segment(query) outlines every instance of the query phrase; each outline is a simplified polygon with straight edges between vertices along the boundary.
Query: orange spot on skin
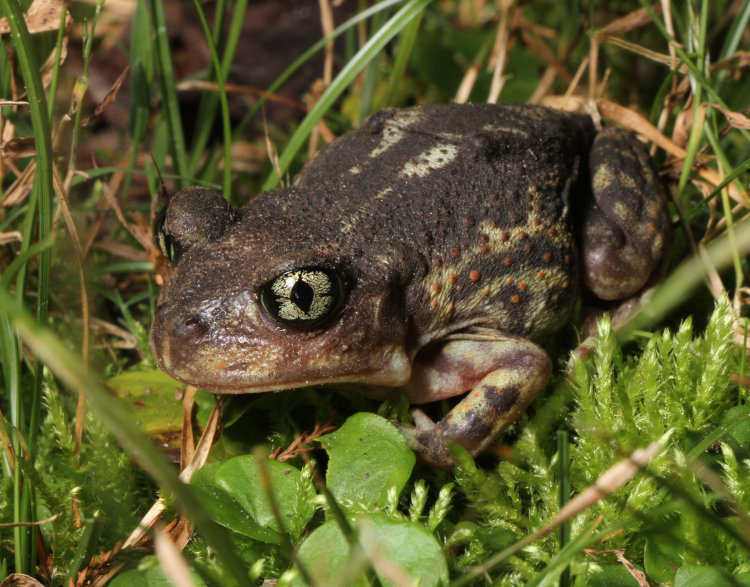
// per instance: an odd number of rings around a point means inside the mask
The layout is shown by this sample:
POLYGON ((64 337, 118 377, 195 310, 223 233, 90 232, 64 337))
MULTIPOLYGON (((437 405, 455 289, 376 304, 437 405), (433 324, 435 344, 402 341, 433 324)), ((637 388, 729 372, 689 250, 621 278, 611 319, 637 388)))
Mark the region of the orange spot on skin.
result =
POLYGON ((527 244, 524 248, 525 248, 526 253, 530 253, 532 249, 532 245, 531 244, 527 244))
POLYGON ((533 220, 534 227, 535 226, 539 226, 541 225, 541 221, 540 219, 535 217, 533 220))
POLYGON ((438 301, 433 299, 430 303, 431 307, 434 309, 436 309, 438 306, 438 301))
POLYGON ((476 270, 472 270, 469 275, 469 279, 473 282, 475 282, 479 280, 481 276, 480 272, 476 270))
POLYGON ((650 231, 655 232, 658 230, 654 223, 653 222, 649 222, 648 224, 647 222, 647 226, 650 231))
POLYGON ((519 283, 519 288, 523 291, 525 291, 527 288, 527 282, 525 281, 523 281, 519 283))
POLYGON ((455 284, 458 280, 458 275, 455 273, 451 273, 448 277, 448 279, 450 283, 455 284))
POLYGON ((511 258, 510 257, 506 257, 504 260, 504 265, 506 266, 510 266, 512 263, 513 262, 511 258))
POLYGON ((482 291, 482 295, 484 296, 488 296, 490 292, 489 288, 487 287, 485 287, 482 291))
POLYGON ((512 303, 519 303, 520 299, 521 298, 517 295, 513 295, 511 299, 512 303))
POLYGON ((490 248, 487 244, 483 244, 480 249, 480 252, 483 254, 487 254, 489 253, 491 249, 490 248))
POLYGON ((557 233, 554 227, 551 227, 548 232, 548 233, 551 237, 555 237, 557 233))
POLYGON ((480 235, 480 242, 484 243, 488 243, 489 241, 489 235, 483 233, 483 234, 480 235))
POLYGON ((519 240, 523 240, 527 238, 528 236, 529 235, 525 232, 521 231, 518 235, 519 240))
POLYGON ((509 233, 507 232, 503 232, 500 238, 501 242, 505 242, 509 240, 509 233))
POLYGON ((570 283, 567 281, 565 281, 562 286, 562 287, 567 289, 569 287, 570 283))
POLYGON ((509 277, 506 282, 508 285, 512 285, 514 282, 514 278, 510 277, 509 277))
POLYGON ((547 274, 543 271, 539 271, 537 275, 540 279, 543 279, 546 275, 547 274))
POLYGON ((458 247, 454 247, 453 249, 452 247, 450 254, 454 257, 458 256, 460 254, 460 250, 458 247))
POLYGON ((552 255, 549 253, 545 253, 543 257, 543 259, 545 263, 549 263, 552 259, 552 255))
POLYGON ((452 303, 447 306, 446 311, 449 313, 453 313, 454 309, 454 305, 452 303))
POLYGON ((442 289, 442 284, 438 282, 434 282, 432 286, 432 290, 435 294, 440 293, 440 292, 442 289))
POLYGON ((565 263, 568 264, 569 264, 571 259, 570 256, 571 255, 565 255, 564 260, 565 263))

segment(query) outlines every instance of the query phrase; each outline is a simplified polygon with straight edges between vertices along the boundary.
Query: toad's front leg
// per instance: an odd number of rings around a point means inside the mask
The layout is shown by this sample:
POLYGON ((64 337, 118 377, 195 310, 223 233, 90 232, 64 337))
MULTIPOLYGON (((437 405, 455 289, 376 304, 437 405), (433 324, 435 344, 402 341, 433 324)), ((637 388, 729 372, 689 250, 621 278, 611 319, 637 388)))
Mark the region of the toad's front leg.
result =
POLYGON ((483 334, 448 341, 428 349, 418 355, 413 366, 412 378, 406 389, 407 396, 412 403, 424 403, 468 393, 444 418, 435 423, 418 408, 412 411, 416 427, 402 427, 402 431, 414 451, 421 460, 437 468, 451 469, 456 463, 446 444, 452 442, 462 445, 471 455, 477 455, 522 414, 534 397, 547 385, 551 372, 551 362, 545 351, 531 341, 499 335, 483 334))

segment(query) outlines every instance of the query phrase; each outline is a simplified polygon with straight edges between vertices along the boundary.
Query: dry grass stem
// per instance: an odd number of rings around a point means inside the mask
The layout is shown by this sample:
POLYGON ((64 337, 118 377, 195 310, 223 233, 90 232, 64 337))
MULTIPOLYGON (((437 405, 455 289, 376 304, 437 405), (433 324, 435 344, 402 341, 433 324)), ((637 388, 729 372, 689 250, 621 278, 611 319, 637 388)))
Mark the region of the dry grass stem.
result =
POLYGON ((687 66, 683 65, 677 67, 674 63, 674 56, 657 52, 615 36, 609 36, 604 39, 604 44, 612 45, 626 50, 657 63, 662 64, 682 74, 686 74, 688 70, 687 66))
POLYGON ((516 9, 516 2, 513 0, 502 0, 500 3, 500 20, 489 65, 492 69, 492 79, 487 102, 496 104, 502 91, 506 78, 503 73, 507 60, 507 52, 510 42, 510 23, 514 21, 516 9))
MULTIPOLYGON (((307 108, 303 103, 288 98, 284 96, 268 92, 264 90, 239 84, 229 83, 225 83, 224 86, 227 93, 232 94, 250 95, 263 98, 268 101, 278 103, 298 111, 306 112, 307 108)), ((219 92, 219 87, 218 83, 204 80, 185 80, 176 85, 179 91, 194 91, 219 92)))
POLYGON ((474 63, 468 67, 457 90, 453 101, 456 103, 465 103, 468 101, 469 97, 479 75, 480 67, 478 63, 474 63))
POLYGON ((293 442, 286 448, 278 447, 267 457, 282 462, 290 460, 300 455, 304 457, 311 449, 308 445, 322 436, 336 430, 336 426, 332 425, 330 420, 322 425, 316 422, 314 429, 309 433, 302 433, 296 436, 293 442))
MULTIPOLYGON (((65 0, 33 0, 26 12, 24 19, 30 34, 57 30, 65 9, 65 0)), ((0 18, 0 35, 6 34, 10 32, 10 28, 8 24, 7 18, 0 18)), ((70 19, 69 15, 65 18, 70 19)))
POLYGON ((194 583, 191 577, 189 566, 183 557, 180 549, 176 546, 171 537, 163 528, 157 526, 154 535, 154 545, 156 554, 167 578, 172 584, 178 587, 194 587, 194 583))
MULTIPOLYGON (((194 452, 194 457, 180 473, 180 480, 184 483, 188 483, 193 473, 205 464, 211 447, 220 428, 221 416, 221 405, 218 401, 210 415, 203 433, 194 452)), ((144 538, 148 530, 154 526, 161 517, 166 505, 164 500, 160 498, 154 504, 125 542, 122 548, 128 548, 138 545, 144 538)))

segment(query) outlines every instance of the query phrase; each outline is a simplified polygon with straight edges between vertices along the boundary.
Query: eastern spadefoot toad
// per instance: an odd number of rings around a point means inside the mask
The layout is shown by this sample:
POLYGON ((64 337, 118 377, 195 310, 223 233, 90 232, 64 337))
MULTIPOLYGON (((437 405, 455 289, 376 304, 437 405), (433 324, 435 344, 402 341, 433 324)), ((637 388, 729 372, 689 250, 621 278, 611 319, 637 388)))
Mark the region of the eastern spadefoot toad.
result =
POLYGON ((581 293, 604 300, 621 300, 637 295, 661 260, 668 228, 668 214, 662 188, 645 148, 627 131, 610 127, 597 131, 590 116, 525 105, 425 105, 376 113, 363 126, 331 143, 302 170, 292 187, 264 193, 235 211, 216 192, 194 187, 176 194, 160 216, 157 234, 163 249, 174 261, 174 272, 161 293, 150 335, 153 354, 161 368, 176 379, 216 393, 252 393, 323 384, 355 384, 366 394, 387 399, 403 393, 413 405, 464 395, 438 423, 414 409, 415 426, 402 429, 420 459, 444 469, 454 462, 443 440, 454 441, 476 455, 513 422, 545 386, 551 374, 551 362, 540 344, 564 325, 581 293))

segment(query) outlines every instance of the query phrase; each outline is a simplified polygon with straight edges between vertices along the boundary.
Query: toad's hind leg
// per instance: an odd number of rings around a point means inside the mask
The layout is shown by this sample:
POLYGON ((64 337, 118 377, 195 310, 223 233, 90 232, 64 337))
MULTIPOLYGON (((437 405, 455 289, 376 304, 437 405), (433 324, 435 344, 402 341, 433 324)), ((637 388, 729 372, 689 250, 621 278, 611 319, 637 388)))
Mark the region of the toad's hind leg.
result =
POLYGON ((411 381, 405 392, 412 402, 427 401, 449 397, 468 391, 467 395, 444 417, 435 424, 419 408, 412 411, 416 427, 402 427, 402 431, 420 460, 438 468, 448 469, 455 465, 455 461, 446 444, 452 442, 461 445, 472 455, 478 454, 523 413, 527 406, 548 382, 551 372, 551 362, 545 351, 530 341, 497 335, 470 339, 450 340, 423 358, 416 357, 411 381))
POLYGON ((590 180, 593 198, 589 200, 583 213, 581 232, 581 280, 586 290, 602 300, 620 300, 636 295, 645 285, 664 255, 669 228, 669 218, 663 188, 645 147, 629 132, 622 129, 606 127, 597 134, 589 156, 590 180))
POLYGON ((583 332, 588 336, 574 351, 575 355, 582 358, 591 352, 595 342, 594 335, 597 320, 606 309, 611 315, 613 330, 622 330, 648 301, 666 265, 667 245, 669 234, 669 215, 663 188, 644 145, 630 132, 615 128, 605 128, 597 134, 589 156, 589 168, 592 196, 587 203, 582 215, 581 236, 581 280, 586 294, 593 294, 599 301, 589 298, 583 309, 583 332))

